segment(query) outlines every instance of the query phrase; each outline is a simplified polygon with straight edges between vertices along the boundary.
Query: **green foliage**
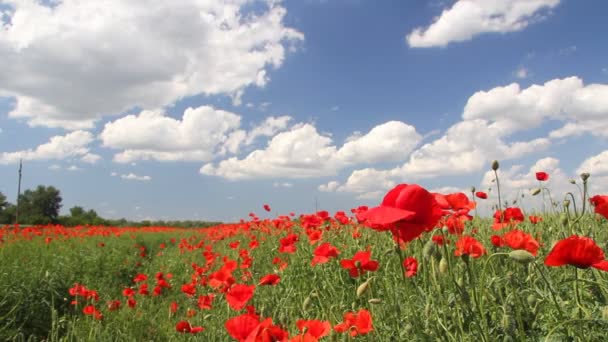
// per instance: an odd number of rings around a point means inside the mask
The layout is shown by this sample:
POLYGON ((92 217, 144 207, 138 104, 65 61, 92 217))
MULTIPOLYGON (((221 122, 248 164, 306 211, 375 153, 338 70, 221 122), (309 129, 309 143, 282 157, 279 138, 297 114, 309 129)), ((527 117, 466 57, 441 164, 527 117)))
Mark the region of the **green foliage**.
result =
MULTIPOLYGON (((353 226, 324 231, 323 239, 341 250, 339 257, 311 268, 312 253, 316 247, 309 244, 301 226, 292 229, 301 236, 294 254, 278 254, 279 239, 286 234, 272 235, 254 231, 261 246, 249 252, 254 262, 250 269, 252 280, 242 280, 245 270, 238 268, 234 274, 237 283, 256 284, 263 275, 275 272, 274 257, 279 256, 290 265, 280 273, 281 281, 277 286, 258 286, 251 303, 262 317, 270 317, 294 334, 297 319, 317 319, 330 321, 332 326, 340 322, 344 313, 365 308, 372 313, 374 329, 372 334, 354 338, 361 341, 491 341, 548 340, 603 341, 608 323, 608 273, 593 269, 579 270, 580 305, 574 300, 574 267, 547 267, 542 263, 553 243, 569 234, 563 229, 558 215, 544 215, 544 221, 536 225, 522 223, 517 227, 537 237, 543 244, 536 258, 527 255, 526 264, 511 258, 510 249, 491 247, 490 235, 503 233, 491 230, 489 221, 477 219, 467 224, 465 235, 477 230, 475 237, 486 246, 488 254, 477 259, 454 256, 455 236, 444 235, 451 243, 437 249, 426 246, 431 236, 446 234, 437 229, 407 246, 402 255, 417 257, 419 264, 418 274, 412 278, 404 278, 391 235, 360 227, 361 238, 353 238, 353 226), (378 271, 352 279, 338 262, 368 248, 372 250, 372 258, 380 263, 378 271), (367 280, 370 287, 357 297, 357 289, 367 280)), ((215 299, 212 310, 198 310, 196 297, 214 292, 210 287, 198 286, 197 296, 188 298, 179 288, 192 280, 192 264, 205 265, 202 249, 179 249, 179 242, 183 239, 196 246, 204 235, 199 229, 152 233, 134 230, 124 234, 67 239, 59 234, 46 244, 44 236, 3 244, 0 250, 0 340, 93 340, 97 341, 136 340, 186 340, 229 341, 224 325, 226 320, 241 313, 228 308, 222 294, 215 299), (137 308, 128 308, 120 291, 127 287, 138 289, 132 278, 139 273, 147 274, 151 291, 156 272, 172 273, 171 287, 159 297, 136 295, 137 308), (102 322, 82 314, 85 301, 72 306, 68 290, 76 282, 98 291, 101 300, 93 303, 105 314, 102 322), (181 335, 175 331, 175 323, 185 319, 206 329, 199 336, 181 335), (120 299, 124 305, 117 311, 107 311, 106 302, 120 299), (178 313, 170 314, 169 305, 172 301, 179 304, 178 313), (197 309, 193 318, 186 315, 187 309, 197 309)), ((242 234, 215 242, 203 240, 204 244, 213 244, 213 252, 238 261, 240 249, 245 248, 250 240, 242 234), (239 240, 241 246, 236 249, 229 248, 229 243, 239 240)), ((579 221, 581 229, 589 229, 598 242, 607 240, 606 220, 597 221, 590 214, 579 221)), ((334 332, 326 341, 349 339, 334 332)), ((75 216, 85 215, 86 210, 74 209, 75 216)), ((207 274, 217 269, 217 264, 207 274)))
POLYGON ((19 198, 19 219, 20 223, 33 224, 42 224, 57 223, 61 206, 62 198, 59 190, 52 186, 46 186, 40 185, 34 190, 26 190, 19 198))

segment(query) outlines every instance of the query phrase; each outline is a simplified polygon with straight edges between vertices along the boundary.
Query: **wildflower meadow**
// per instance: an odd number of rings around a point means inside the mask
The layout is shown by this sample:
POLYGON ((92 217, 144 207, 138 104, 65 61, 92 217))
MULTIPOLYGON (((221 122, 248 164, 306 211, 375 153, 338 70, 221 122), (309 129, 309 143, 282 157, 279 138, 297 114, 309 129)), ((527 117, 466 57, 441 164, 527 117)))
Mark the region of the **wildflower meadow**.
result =
MULTIPOLYGON (((21 341, 167 341, 171 340, 240 341, 604 341, 608 335, 608 262, 604 256, 608 234, 608 195, 589 194, 587 184, 594 180, 587 173, 572 181, 582 188, 561 199, 552 199, 545 208, 524 208, 516 203, 505 203, 500 196, 499 162, 492 163, 497 199, 493 217, 478 217, 476 207, 480 202, 494 200, 485 192, 438 194, 414 184, 400 184, 387 192, 378 207, 360 207, 334 213, 321 210, 315 213, 276 215, 271 204, 260 203, 260 213, 250 213, 250 220, 204 228, 75 226, 6 226, 0 229, 0 340, 21 341)), ((531 195, 550 197, 550 190, 542 186, 551 175, 540 171, 535 175, 540 185, 531 195)))

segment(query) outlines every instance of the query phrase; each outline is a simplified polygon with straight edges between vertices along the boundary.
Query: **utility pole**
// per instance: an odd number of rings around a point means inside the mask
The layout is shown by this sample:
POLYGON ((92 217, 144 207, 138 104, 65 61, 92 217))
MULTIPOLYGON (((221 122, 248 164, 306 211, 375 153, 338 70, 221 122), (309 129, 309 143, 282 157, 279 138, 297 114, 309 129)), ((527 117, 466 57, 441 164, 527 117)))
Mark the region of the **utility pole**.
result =
POLYGON ((19 169, 18 174, 19 175, 18 182, 18 192, 16 204, 16 211, 15 220, 15 224, 18 224, 19 222, 19 212, 20 192, 22 175, 22 159, 20 159, 19 169))

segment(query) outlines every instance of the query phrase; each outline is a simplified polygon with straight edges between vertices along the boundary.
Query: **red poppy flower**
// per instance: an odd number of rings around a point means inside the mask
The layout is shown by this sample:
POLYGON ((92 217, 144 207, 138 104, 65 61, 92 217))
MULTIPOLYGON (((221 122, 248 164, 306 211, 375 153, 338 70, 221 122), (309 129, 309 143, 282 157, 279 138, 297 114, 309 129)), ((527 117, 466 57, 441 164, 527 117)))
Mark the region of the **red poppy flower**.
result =
POLYGON ((526 250, 535 256, 537 255, 537 252, 540 246, 538 242, 531 235, 524 232, 520 230, 515 229, 508 232, 502 236, 502 239, 506 245, 515 250, 520 249, 526 250))
POLYGON ((101 312, 97 310, 97 308, 96 307, 92 305, 88 305, 83 308, 83 312, 85 315, 89 315, 93 316, 96 320, 102 320, 103 318, 103 316, 101 312))
POLYGON ((119 309, 121 305, 121 304, 120 300, 113 300, 107 302, 107 307, 109 311, 114 311, 119 309))
POLYGON ((287 341, 289 335, 287 331, 283 330, 280 326, 272 324, 272 318, 266 318, 257 326, 250 333, 247 338, 246 342, 253 341, 287 341))
POLYGON ((257 285, 273 285, 271 286, 277 285, 280 281, 280 276, 276 274, 268 274, 261 278, 259 284, 257 285))
POLYGON ((204 330, 204 328, 202 327, 192 327, 190 323, 186 321, 181 321, 176 324, 176 331, 178 332, 195 334, 204 330))
POLYGON ((486 254, 486 251, 484 247, 479 241, 474 238, 470 236, 462 236, 456 243, 455 256, 468 255, 474 258, 478 258, 482 255, 486 254))
POLYGON ((347 312, 344 316, 343 322, 334 326, 334 330, 339 333, 345 333, 347 330, 352 337, 359 335, 363 335, 373 331, 372 321, 371 314, 366 309, 362 309, 355 313, 351 312, 347 312))
POLYGON ((378 261, 374 260, 371 260, 371 251, 359 251, 354 255, 352 259, 344 259, 340 261, 341 267, 349 270, 350 277, 357 277, 365 271, 375 271, 378 269, 379 265, 378 261))
POLYGON ((590 198, 590 202, 594 205, 594 212, 608 219, 608 196, 604 195, 604 196, 597 195, 590 198))
POLYGON ((532 215, 528 217, 530 222, 533 224, 537 224, 543 220, 542 217, 537 216, 533 215, 532 215))
POLYGON ((604 271, 608 271, 608 263, 605 259, 604 253, 600 247, 590 238, 573 235, 571 237, 558 241, 545 259, 545 265, 550 266, 555 266, 570 265, 584 269, 591 267, 599 269, 604 271))
POLYGON ((127 303, 127 305, 131 308, 135 308, 136 304, 137 306, 137 302, 134 298, 130 297, 132 298, 128 298, 127 303))
POLYGON ((504 241, 501 236, 493 235, 491 237, 491 243, 496 247, 500 247, 504 246, 504 241))
POLYGON ((416 275, 417 273, 418 263, 415 257, 408 257, 403 261, 403 265, 405 269, 405 273, 406 277, 412 277, 416 275))
POLYGON ((202 310, 209 310, 212 308, 212 304, 215 297, 215 295, 213 294, 203 296, 199 296, 197 302, 197 306, 202 310))
POLYGON ((255 290, 255 286, 253 285, 250 286, 242 284, 238 284, 231 287, 226 293, 226 299, 228 303, 231 308, 238 311, 243 308, 246 304, 253 296, 255 290))
POLYGON ((225 327, 231 337, 239 341, 246 341, 251 332, 260 324, 259 317, 254 314, 247 313, 228 319, 225 323, 225 327))
POLYGON ((435 235, 432 237, 432 241, 439 246, 443 246, 443 245, 446 241, 442 235, 435 235))
POLYGON ((290 340, 290 342, 313 342, 317 341, 323 337, 327 336, 331 330, 331 326, 328 321, 310 320, 299 320, 295 323, 297 327, 301 333, 290 340))
POLYGON ((334 258, 338 256, 340 252, 337 248, 329 243, 325 242, 318 246, 313 253, 314 256, 311 262, 311 266, 316 266, 314 265, 326 263, 331 259, 329 258, 334 258))
POLYGON ((434 196, 426 190, 418 185, 400 184, 388 192, 385 196, 380 206, 375 207, 368 210, 357 213, 357 220, 364 221, 373 228, 379 230, 391 230, 396 238, 404 242, 410 241, 418 237, 425 231, 431 230, 437 223, 443 214, 441 208, 437 203, 434 196))
POLYGON ((263 207, 265 211, 270 212, 271 210, 270 206, 268 204, 264 204, 263 207))
POLYGON ((298 235, 292 233, 283 238, 279 239, 280 244, 279 251, 281 253, 289 253, 287 254, 295 253, 296 249, 297 249, 295 245, 298 241, 299 239, 298 235))
POLYGON ((475 193, 475 196, 478 198, 483 199, 487 199, 488 197, 487 193, 479 191, 475 193))
POLYGON ((536 172, 536 179, 539 181, 546 181, 550 178, 549 177, 548 173, 544 172, 536 172))
POLYGON ((178 303, 174 302, 171 302, 170 305, 170 312, 172 313, 176 313, 178 309, 178 303))
POLYGON ((142 282, 147 280, 148 278, 149 277, 145 274, 137 274, 134 278, 133 282, 142 282))
POLYGON ((181 291, 189 297, 190 297, 196 294, 196 284, 188 283, 190 284, 186 284, 182 285, 181 290, 181 291))

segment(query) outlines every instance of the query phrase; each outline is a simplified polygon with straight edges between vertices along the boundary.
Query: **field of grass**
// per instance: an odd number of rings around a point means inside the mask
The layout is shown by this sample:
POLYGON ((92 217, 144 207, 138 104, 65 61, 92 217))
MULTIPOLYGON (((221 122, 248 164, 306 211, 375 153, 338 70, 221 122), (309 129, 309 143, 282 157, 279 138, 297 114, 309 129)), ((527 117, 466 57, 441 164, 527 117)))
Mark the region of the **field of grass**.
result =
MULTIPOLYGON (((537 341, 548 340, 605 341, 608 327, 608 277, 600 268, 582 264, 553 267, 544 263, 556 242, 573 235, 591 237, 603 250, 606 246, 608 222, 600 215, 544 214, 540 223, 526 215, 524 221, 515 220, 495 231, 491 219, 445 221, 412 241, 396 243, 390 231, 365 227, 352 216, 340 215, 333 217, 324 212, 296 217, 283 216, 203 229, 83 227, 69 228, 55 226, 20 228, 6 225, 0 232, 0 340, 99 341, 195 340, 214 341, 270 341, 277 340, 310 341, 322 340, 333 341, 537 341)), ((598 254, 588 243, 579 254, 598 254)))

